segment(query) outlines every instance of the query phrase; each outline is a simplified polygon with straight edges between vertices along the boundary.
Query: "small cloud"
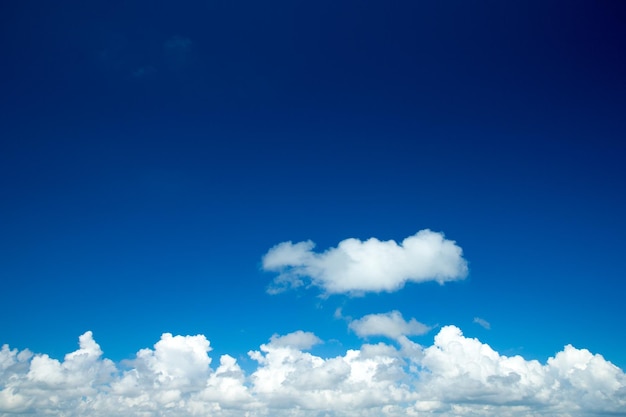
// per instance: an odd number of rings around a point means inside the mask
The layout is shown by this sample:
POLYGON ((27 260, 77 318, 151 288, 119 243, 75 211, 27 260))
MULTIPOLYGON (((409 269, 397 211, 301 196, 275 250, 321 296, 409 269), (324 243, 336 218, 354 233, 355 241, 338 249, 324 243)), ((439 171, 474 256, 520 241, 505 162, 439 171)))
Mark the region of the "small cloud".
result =
POLYGON ((283 336, 273 335, 270 340, 270 344, 275 347, 290 347, 301 350, 309 349, 313 346, 322 343, 322 340, 317 337, 314 333, 299 330, 283 336))
POLYGON ((272 294, 305 285, 308 279, 312 285, 320 287, 328 294, 338 294, 361 295, 367 292, 393 292, 399 290, 408 282, 420 282, 435 281, 441 284, 448 281, 460 280, 466 277, 468 270, 467 263, 462 254, 462 250, 454 241, 446 239, 442 233, 433 232, 426 229, 408 237, 398 244, 393 240, 383 241, 373 238, 363 241, 353 238, 341 241, 338 246, 319 253, 314 251, 315 244, 311 240, 295 243, 290 241, 281 243, 270 249, 263 257, 263 269, 280 273, 267 291, 272 294))
POLYGON ((491 326, 489 322, 481 318, 477 317, 476 316, 473 320, 473 322, 479 325, 488 330, 492 327, 491 326))
POLYGON ((333 317, 334 319, 339 320, 343 320, 349 323, 353 320, 352 316, 344 314, 342 307, 338 307, 334 312, 333 317))
POLYGON ((404 320, 400 312, 395 310, 388 313, 378 314, 370 314, 365 316, 360 319, 350 322, 349 326, 359 337, 376 336, 385 336, 396 340, 402 336, 412 336, 426 334, 431 328, 419 322, 412 317, 408 322, 404 320))

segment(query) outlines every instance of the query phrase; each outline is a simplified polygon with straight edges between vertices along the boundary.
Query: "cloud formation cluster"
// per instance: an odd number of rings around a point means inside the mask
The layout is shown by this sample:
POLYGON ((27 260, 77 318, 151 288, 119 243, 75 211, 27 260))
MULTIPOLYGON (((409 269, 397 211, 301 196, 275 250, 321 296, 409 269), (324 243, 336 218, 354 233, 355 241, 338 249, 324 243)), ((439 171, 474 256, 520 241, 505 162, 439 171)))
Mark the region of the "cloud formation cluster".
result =
MULTIPOLYGON (((248 416, 373 416, 526 416, 535 415, 580 416, 607 413, 626 415, 626 377, 623 371, 600 356, 568 345, 544 364, 518 356, 508 357, 501 355, 479 340, 465 337, 456 326, 447 326, 440 329, 431 346, 423 347, 409 340, 404 333, 416 333, 417 329, 393 312, 377 317, 402 324, 388 336, 399 335, 395 342, 362 345, 359 349, 347 350, 343 355, 325 358, 311 354, 307 349, 322 341, 312 333, 300 331, 273 338, 248 354, 257 364, 257 368, 246 375, 232 356, 222 355, 214 366, 209 342, 205 336, 175 336, 165 333, 152 349, 141 349, 129 364, 121 365, 104 358, 90 331, 79 337, 80 347, 60 361, 46 355, 11 349, 5 344, 0 351, 0 417, 24 414, 67 416, 248 416)), ((366 334, 379 334, 372 315, 353 322, 352 327, 366 334)))
MULTIPOLYGON (((66 355, 62 361, 26 350, 19 351, 4 345, 0 351, 0 417, 31 415, 112 417, 121 415, 131 417, 241 417, 316 417, 499 416, 520 417, 545 415, 560 416, 626 415, 626 374, 600 355, 568 345, 544 363, 519 356, 506 357, 477 339, 465 337, 459 328, 452 326, 441 327, 431 346, 422 346, 409 338, 427 333, 432 329, 413 318, 406 320, 398 310, 355 318, 343 317, 339 309, 335 315, 347 319, 349 329, 362 338, 385 337, 387 342, 367 343, 331 358, 311 354, 311 348, 324 342, 313 333, 301 330, 284 335, 272 335, 268 342, 247 353, 257 366, 245 373, 232 355, 221 355, 216 363, 210 355, 212 345, 204 335, 182 336, 165 333, 152 348, 141 349, 132 360, 117 364, 106 358, 90 331, 79 337, 79 349, 66 355)), ((283 243, 270 250, 263 259, 264 269, 280 272, 274 288, 303 285, 306 278, 326 292, 354 294, 396 290, 409 282, 460 280, 468 271, 460 247, 440 234, 424 230, 398 244, 390 241, 348 239, 323 253, 314 253, 312 242, 283 243)), ((489 329, 489 323, 478 317, 473 322, 489 329)))
POLYGON ((292 287, 304 286, 308 281, 329 294, 345 293, 355 295, 371 292, 391 292, 399 290, 408 282, 435 281, 439 283, 463 279, 467 274, 467 263, 462 255, 462 250, 454 241, 446 239, 443 234, 431 231, 426 229, 406 238, 399 244, 393 240, 383 241, 373 238, 363 241, 352 238, 341 241, 338 246, 319 253, 313 251, 315 245, 312 241, 298 242, 283 242, 270 249, 263 258, 263 270, 279 273, 269 290, 272 294, 292 287))

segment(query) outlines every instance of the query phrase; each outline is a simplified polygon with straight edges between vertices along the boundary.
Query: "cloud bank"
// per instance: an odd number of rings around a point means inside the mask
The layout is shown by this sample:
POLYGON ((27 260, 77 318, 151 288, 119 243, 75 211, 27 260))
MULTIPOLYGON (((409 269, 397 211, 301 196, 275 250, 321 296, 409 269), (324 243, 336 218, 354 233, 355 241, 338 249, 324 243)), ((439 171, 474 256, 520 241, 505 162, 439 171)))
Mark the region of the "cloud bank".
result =
MULTIPOLYGON (((301 331, 282 336, 275 336, 248 355, 257 363, 257 368, 246 375, 232 356, 222 355, 216 365, 210 356, 211 346, 205 335, 175 336, 165 333, 153 348, 141 349, 133 360, 123 366, 104 358, 90 331, 79 337, 79 350, 68 354, 61 361, 25 350, 19 351, 4 345, 0 351, 0 415, 104 416, 218 416, 297 416, 308 417, 331 416, 530 416, 534 415, 575 416, 606 414, 626 415, 626 377, 623 371, 600 356, 568 345, 544 364, 517 356, 509 357, 501 355, 479 340, 465 337, 457 326, 447 326, 440 329, 431 346, 408 349, 391 344, 364 344, 358 349, 347 350, 343 355, 326 358, 311 354, 307 349, 322 341, 313 334, 301 331)), ((367 316, 352 325, 366 334, 379 333, 372 317, 385 318, 408 325, 393 313, 387 315, 367 316)), ((402 334, 399 345, 408 340, 402 334)), ((405 329, 392 334, 406 333, 405 329)))
POLYGON ((393 240, 383 241, 373 238, 363 241, 352 238, 341 241, 338 246, 319 253, 313 251, 315 245, 312 241, 298 242, 283 242, 270 249, 263 257, 263 270, 279 272, 269 289, 269 293, 277 293, 289 288, 302 286, 308 282, 323 289, 328 294, 345 293, 355 295, 371 292, 391 292, 399 290, 408 282, 418 282, 435 281, 439 283, 463 279, 467 274, 467 263, 462 255, 462 250, 454 241, 446 239, 443 234, 425 229, 407 238, 399 244, 393 240))

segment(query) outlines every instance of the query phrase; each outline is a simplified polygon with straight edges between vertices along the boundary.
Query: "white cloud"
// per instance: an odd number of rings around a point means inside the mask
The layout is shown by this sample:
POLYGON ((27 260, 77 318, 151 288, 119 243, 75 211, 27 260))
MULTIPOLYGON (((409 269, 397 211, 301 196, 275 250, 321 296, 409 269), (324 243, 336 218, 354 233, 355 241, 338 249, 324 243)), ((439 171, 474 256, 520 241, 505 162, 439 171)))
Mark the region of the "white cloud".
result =
POLYGON ((465 338, 459 329, 453 326, 443 327, 435 339, 435 344, 425 350, 422 365, 430 371, 422 380, 422 393, 444 404, 483 404, 491 410, 497 407, 518 405, 521 414, 543 413, 553 415, 595 414, 601 412, 618 412, 626 415, 626 379, 624 372, 599 355, 593 355, 584 349, 580 350, 568 345, 544 366, 535 360, 528 361, 519 356, 508 357, 500 355, 488 346, 475 339, 465 338), (569 379, 575 375, 574 381, 569 379))
POLYGON ((466 338, 456 326, 445 326, 435 337, 433 345, 425 348, 411 342, 402 334, 397 339, 400 349, 386 343, 366 344, 336 357, 324 358, 304 351, 320 341, 314 334, 300 331, 283 336, 275 336, 248 355, 259 365, 247 375, 232 356, 222 355, 215 367, 209 354, 211 345, 205 336, 173 336, 165 333, 152 349, 143 349, 125 366, 117 365, 105 358, 89 331, 80 337, 80 348, 60 361, 43 354, 33 354, 27 350, 20 352, 5 345, 0 351, 0 416, 32 415, 109 417, 122 415, 132 417, 173 416, 258 417, 270 415, 279 417, 358 416, 527 416, 531 415, 578 416, 605 414, 626 415, 626 377, 623 371, 598 355, 569 345, 544 364, 517 356, 505 357, 477 339, 466 338))
POLYGON ((385 336, 394 339, 404 336, 421 335, 427 333, 431 328, 412 318, 408 321, 405 321, 400 312, 395 310, 391 312, 382 314, 373 314, 367 315, 357 320, 350 322, 349 326, 359 337, 376 336, 385 336))
POLYGON ((315 416, 322 412, 334 412, 338 415, 361 415, 368 412, 371 407, 382 407, 390 401, 404 402, 411 396, 410 392, 396 385, 395 381, 403 377, 403 361, 395 348, 383 344, 363 346, 361 350, 348 350, 345 355, 326 359, 291 347, 277 346, 271 344, 261 345, 260 350, 249 352, 250 357, 259 363, 259 367, 250 377, 251 384, 250 390, 257 398, 262 399, 265 407, 273 415, 290 415, 315 416), (292 414, 296 410, 309 410, 300 414, 292 414), (279 414, 282 409, 286 414, 279 414))
POLYGON ((272 346, 278 346, 283 347, 287 346, 302 350, 306 350, 311 348, 313 346, 322 342, 317 336, 310 332, 304 332, 300 330, 283 336, 275 335, 270 338, 272 346))
POLYGON ((335 248, 331 248, 319 254, 313 251, 315 244, 310 241, 294 243, 290 242, 283 242, 270 249, 263 258, 263 270, 279 273, 269 290, 270 294, 279 292, 291 287, 303 286, 308 279, 312 284, 321 288, 327 293, 345 293, 356 295, 368 292, 390 292, 398 290, 404 286, 406 282, 416 282, 435 281, 441 283, 463 279, 467 274, 467 263, 462 255, 462 249, 453 241, 444 238, 443 234, 424 230, 406 238, 399 244, 392 240, 383 241, 373 238, 363 241, 352 238, 344 240, 335 248))
POLYGON ((491 326, 489 322, 479 317, 475 317, 473 320, 473 322, 479 325, 488 330, 492 327, 491 326))

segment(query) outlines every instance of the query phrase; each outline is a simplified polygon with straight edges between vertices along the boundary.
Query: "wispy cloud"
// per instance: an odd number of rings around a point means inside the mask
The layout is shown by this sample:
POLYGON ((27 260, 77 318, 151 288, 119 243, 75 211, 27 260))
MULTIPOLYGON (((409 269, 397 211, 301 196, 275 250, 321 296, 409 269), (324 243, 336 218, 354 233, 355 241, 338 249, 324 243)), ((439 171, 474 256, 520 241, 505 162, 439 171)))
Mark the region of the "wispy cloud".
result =
MULTIPOLYGON (((103 353, 89 331, 79 338, 80 347, 60 361, 46 355, 16 350, 4 345, 0 351, 0 413, 62 416, 207 416, 291 416, 314 417, 326 413, 337 416, 381 416, 434 415, 483 416, 503 415, 518 417, 533 415, 567 416, 612 413, 619 415, 626 413, 626 374, 601 356, 568 345, 544 364, 518 356, 505 357, 477 339, 464 337, 460 329, 454 326, 445 326, 436 334, 433 345, 424 348, 416 344, 401 349, 386 343, 367 344, 338 356, 326 358, 314 355, 306 350, 321 340, 312 333, 301 331, 271 338, 269 342, 248 353, 258 366, 246 374, 231 355, 222 355, 214 365, 209 341, 204 335, 176 336, 165 333, 153 347, 140 350, 134 359, 122 367, 103 357, 103 353)), ((388 318, 412 329, 411 323, 390 314, 370 316, 359 324, 366 334, 378 333, 377 326, 368 327, 372 317, 388 318)))
POLYGON ((462 255, 462 250, 454 241, 446 239, 443 234, 427 230, 423 230, 407 238, 399 244, 392 240, 383 241, 373 238, 363 241, 353 238, 344 240, 335 248, 331 248, 321 253, 313 252, 315 245, 312 241, 298 242, 283 242, 270 249, 263 258, 263 270, 279 272, 269 289, 269 293, 275 293, 310 283, 321 288, 328 294, 339 293, 358 295, 368 292, 391 292, 399 290, 408 282, 436 281, 440 283, 463 279, 467 274, 467 263, 462 255))
POLYGON ((189 65, 193 49, 193 43, 189 38, 177 35, 170 38, 164 42, 163 47, 165 60, 170 69, 179 70, 189 65))
POLYGON ((171 75, 187 68, 193 63, 194 51, 194 42, 189 38, 175 34, 165 39, 141 40, 121 34, 112 34, 103 40, 101 47, 95 54, 96 61, 101 68, 116 74, 120 74, 133 80, 138 81, 154 80, 159 79, 169 73, 171 75))
POLYGON ((475 317, 473 320, 473 322, 479 325, 488 330, 491 329, 491 326, 489 322, 479 317, 475 317))
POLYGON ((140 67, 136 69, 132 72, 133 77, 138 78, 144 78, 153 76, 156 72, 156 70, 153 66, 149 65, 148 66, 140 67))

